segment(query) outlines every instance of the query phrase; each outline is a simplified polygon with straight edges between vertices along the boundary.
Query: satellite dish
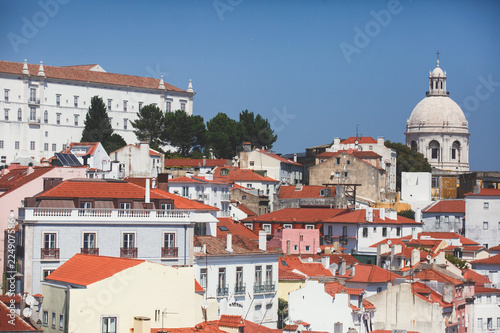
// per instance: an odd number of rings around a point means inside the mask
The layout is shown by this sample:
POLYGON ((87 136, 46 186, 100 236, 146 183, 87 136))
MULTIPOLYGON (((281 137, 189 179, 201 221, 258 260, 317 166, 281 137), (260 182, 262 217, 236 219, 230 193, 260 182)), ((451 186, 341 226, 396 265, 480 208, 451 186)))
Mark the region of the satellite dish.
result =
POLYGON ((206 310, 208 308, 209 302, 208 304, 207 300, 204 300, 201 305, 202 309, 206 310))
POLYGON ((23 310, 23 316, 28 318, 31 317, 32 313, 32 309, 27 307, 23 310))
POLYGON ((387 244, 390 245, 392 244, 392 242, 389 238, 389 240, 387 240, 387 244))
POLYGON ((322 252, 321 248, 318 247, 317 249, 317 253, 321 253, 322 252))
POLYGON ((310 257, 307 259, 309 263, 313 262, 313 258, 311 257, 310 257))
POLYGON ((33 296, 29 295, 28 295, 25 300, 26 304, 31 307, 32 306, 35 304, 35 298, 33 296))
POLYGON ((426 259, 427 257, 427 261, 428 259, 430 262, 431 258, 431 255, 427 255, 426 259))

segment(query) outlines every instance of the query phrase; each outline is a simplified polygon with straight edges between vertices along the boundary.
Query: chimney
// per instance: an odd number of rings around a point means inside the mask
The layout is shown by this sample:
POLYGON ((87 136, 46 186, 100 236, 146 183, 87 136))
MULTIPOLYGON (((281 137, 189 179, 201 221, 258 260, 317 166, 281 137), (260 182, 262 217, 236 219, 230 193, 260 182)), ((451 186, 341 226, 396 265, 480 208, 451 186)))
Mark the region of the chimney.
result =
POLYGON ((328 269, 330 265, 330 257, 328 256, 323 256, 321 260, 322 260, 322 263, 326 270, 327 269, 328 269))
POLYGON ((412 239, 418 239, 418 233, 416 229, 417 228, 412 228, 412 239))
POLYGON ((226 236, 226 251, 230 252, 228 253, 233 253, 232 244, 232 233, 227 233, 226 236))
POLYGON ((480 192, 480 181, 478 180, 476 180, 473 190, 473 194, 479 194, 480 192))
POLYGON ((397 212, 395 210, 389 209, 386 212, 386 218, 393 220, 397 220, 397 212))
POLYGON ((43 190, 44 192, 53 188, 63 182, 62 178, 44 178, 43 181, 43 190))
POLYGON ((150 203, 150 179, 148 178, 146 178, 145 191, 145 202, 146 204, 150 203))
POLYGON ((296 162, 297 162, 297 155, 295 152, 293 155, 293 161, 296 162))
POLYGON ((260 230, 259 233, 259 249, 262 251, 266 252, 267 248, 266 250, 267 235, 266 231, 262 230, 260 230))
POLYGON ((168 184, 169 174, 165 173, 162 173, 158 174, 157 184, 157 188, 162 190, 166 192, 168 192, 168 184))
POLYGON ((33 166, 30 165, 27 170, 26 172, 26 176, 27 176, 33 173, 34 171, 34 170, 33 166))
POLYGON ((354 277, 355 275, 355 267, 357 264, 358 263, 353 263, 351 266, 350 276, 354 277))
POLYGON ((151 327, 150 318, 146 317, 139 316, 135 316, 134 319, 134 327, 133 329, 134 333, 150 333, 151 329, 151 327))
POLYGON ((419 208, 418 207, 415 211, 415 221, 418 222, 422 222, 421 215, 422 215, 421 213, 421 209, 419 208))
POLYGON ((141 163, 145 164, 149 163, 149 142, 147 141, 141 141, 140 144, 140 155, 141 163))
POLYGON ((377 256, 380 256, 381 254, 389 252, 389 245, 386 243, 379 243, 377 246, 377 256))
POLYGON ((1 175, 5 175, 9 173, 11 171, 7 168, 5 168, 1 170, 1 175))
POLYGON ((340 138, 334 138, 333 147, 333 152, 335 152, 339 150, 340 150, 340 138))
POLYGON ((384 145, 385 143, 384 137, 377 137, 377 145, 384 145))
POLYGON ((212 147, 211 149, 210 147, 209 152, 210 159, 214 159, 214 155, 212 147))
POLYGON ((411 267, 412 267, 419 263, 420 261, 420 250, 418 249, 413 249, 411 253, 410 263, 411 267))
POLYGON ((151 188, 157 188, 157 181, 156 183, 157 179, 156 178, 152 178, 152 181, 151 188))
POLYGON ((206 166, 206 157, 207 156, 203 155, 203 166, 206 166))
POLYGON ((346 261, 341 257, 339 257, 339 275, 342 276, 346 274, 346 261))
POLYGON ((392 244, 391 252, 391 256, 393 256, 399 253, 401 253, 402 249, 402 246, 399 244, 394 244, 393 246, 392 244))
POLYGON ((373 209, 372 207, 368 207, 365 209, 366 215, 366 221, 369 222, 373 222, 373 209))
POLYGON ((380 208, 379 211, 379 215, 380 219, 385 220, 385 208, 380 208))

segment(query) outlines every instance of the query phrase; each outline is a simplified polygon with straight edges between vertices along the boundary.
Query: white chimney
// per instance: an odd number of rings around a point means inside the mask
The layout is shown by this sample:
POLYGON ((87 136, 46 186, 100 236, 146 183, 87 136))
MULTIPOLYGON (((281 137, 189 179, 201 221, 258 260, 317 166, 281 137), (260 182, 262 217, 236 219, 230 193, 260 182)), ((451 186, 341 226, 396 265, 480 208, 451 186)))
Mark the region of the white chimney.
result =
POLYGON ((366 215, 366 221, 369 222, 373 222, 373 208, 371 207, 369 207, 365 209, 366 215))
POLYGON ((148 178, 146 178, 145 193, 145 203, 150 203, 150 179, 148 178))
POLYGON ((206 157, 207 156, 203 155, 203 166, 206 166, 206 157))
POLYGON ((262 251, 266 252, 267 248, 266 250, 267 236, 267 232, 263 230, 260 230, 259 233, 259 249, 262 251))
POLYGON ((330 257, 328 256, 323 256, 322 259, 322 263, 326 270, 327 269, 328 269, 330 265, 330 257))
POLYGON ((27 176, 33 173, 34 171, 34 170, 33 166, 30 165, 27 170, 26 172, 26 176, 27 176))
POLYGON ((416 222, 420 222, 422 221, 421 217, 422 213, 421 215, 421 209, 419 208, 418 207, 415 211, 415 220, 416 222))
POLYGON ((342 258, 340 258, 339 269, 339 275, 341 276, 346 274, 346 261, 342 258))
POLYGON ((148 333, 151 331, 151 327, 150 318, 147 317, 137 316, 135 317, 134 318, 134 327, 133 329, 134 333, 148 333))
POLYGON ((377 145, 384 145, 385 143, 384 137, 377 137, 377 145))
POLYGON ((293 155, 293 161, 296 162, 297 162, 297 155, 295 152, 293 155))
POLYGON ((380 208, 379 211, 379 215, 380 219, 385 220, 385 208, 380 208))
POLYGON ((391 255, 393 256, 399 253, 401 253, 402 249, 402 246, 399 244, 396 244, 392 245, 391 251, 391 255))
POLYGON ((411 267, 415 266, 416 264, 420 262, 420 250, 418 249, 413 249, 411 253, 410 263, 411 267))
POLYGON ((418 233, 416 229, 417 228, 412 228, 412 239, 418 239, 418 233))
POLYGON ((353 263, 351 267, 351 270, 350 274, 351 276, 355 276, 355 267, 357 264, 358 263, 353 263))
POLYGON ((232 233, 227 233, 226 238, 226 251, 230 252, 228 253, 233 253, 232 244, 232 233))
POLYGON ((475 185, 473 189, 473 194, 479 194, 480 192, 480 181, 478 180, 476 180, 475 185))

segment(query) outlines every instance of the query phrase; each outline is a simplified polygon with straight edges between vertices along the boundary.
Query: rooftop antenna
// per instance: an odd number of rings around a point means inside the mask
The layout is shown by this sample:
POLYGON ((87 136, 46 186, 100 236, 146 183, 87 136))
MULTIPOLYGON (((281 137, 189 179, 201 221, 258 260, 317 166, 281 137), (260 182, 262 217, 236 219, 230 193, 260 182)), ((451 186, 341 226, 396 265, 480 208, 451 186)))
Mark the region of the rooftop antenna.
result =
POLYGON ((440 56, 439 50, 436 52, 437 56, 437 67, 439 67, 439 54, 440 56))

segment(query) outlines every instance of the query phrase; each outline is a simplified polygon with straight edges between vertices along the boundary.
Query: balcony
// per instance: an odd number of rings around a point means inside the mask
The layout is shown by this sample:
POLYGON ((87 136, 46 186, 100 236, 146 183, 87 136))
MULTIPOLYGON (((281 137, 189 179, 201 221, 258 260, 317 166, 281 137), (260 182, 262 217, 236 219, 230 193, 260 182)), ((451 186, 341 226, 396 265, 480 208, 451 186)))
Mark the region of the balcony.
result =
POLYGON ((122 247, 120 251, 120 257, 125 258, 137 258, 138 251, 137 247, 131 248, 124 248, 122 247))
POLYGON ((254 287, 254 293, 271 293, 275 292, 275 284, 255 284, 254 287))
POLYGON ((162 252, 161 254, 162 258, 174 258, 178 257, 178 247, 162 247, 162 252))
POLYGON ((28 100, 28 104, 31 105, 40 105, 40 99, 33 98, 29 98, 28 100))
POLYGON ((230 199, 230 194, 228 193, 221 193, 221 201, 229 201, 230 199))
POLYGON ((220 217, 231 217, 231 212, 229 211, 220 211, 219 214, 220 217))
POLYGON ((99 248, 81 248, 81 254, 95 255, 99 255, 99 248))
POLYGON ((228 296, 228 294, 229 288, 227 286, 223 287, 219 286, 218 288, 217 286, 216 294, 217 292, 217 297, 221 297, 228 296))
POLYGON ((50 260, 55 260, 59 259, 59 248, 42 248, 41 251, 41 259, 50 260))
POLYGON ((246 289, 245 285, 239 285, 241 286, 236 285, 235 288, 234 293, 235 291, 235 295, 244 295, 246 290, 246 289))

